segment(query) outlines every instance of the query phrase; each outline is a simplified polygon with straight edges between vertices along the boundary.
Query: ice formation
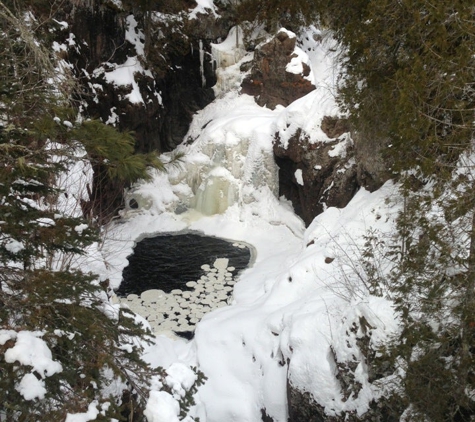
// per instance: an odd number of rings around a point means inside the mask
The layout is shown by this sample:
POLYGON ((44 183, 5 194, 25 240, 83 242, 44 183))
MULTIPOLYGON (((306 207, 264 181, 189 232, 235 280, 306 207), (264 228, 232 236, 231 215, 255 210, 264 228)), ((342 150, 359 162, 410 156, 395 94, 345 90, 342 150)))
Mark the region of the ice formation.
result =
POLYGON ((212 56, 217 68, 224 68, 236 64, 245 54, 243 39, 243 33, 240 26, 234 26, 229 32, 228 36, 224 42, 217 44, 211 43, 212 51, 212 56))
POLYGON ((199 280, 186 282, 186 287, 192 290, 175 289, 168 294, 158 289, 146 290, 139 295, 131 294, 124 298, 115 300, 128 306, 135 312, 147 319, 153 331, 157 334, 173 332, 179 333, 193 331, 196 325, 204 315, 212 310, 225 306, 232 300, 233 287, 236 281, 232 272, 236 269, 230 265, 228 258, 217 258, 212 266, 205 264, 201 268, 206 272, 199 280))
POLYGON ((215 71, 217 80, 216 84, 213 88, 216 96, 218 97, 230 91, 239 87, 242 76, 239 70, 240 63, 246 56, 243 39, 243 32, 241 27, 237 26, 232 28, 224 42, 217 44, 211 44, 211 51, 213 62, 215 65, 215 71))
POLYGON ((187 138, 195 141, 190 145, 183 144, 178 149, 185 154, 180 166, 169 169, 167 178, 156 178, 154 182, 160 187, 160 192, 152 193, 147 184, 142 184, 130 190, 126 198, 127 207, 124 216, 152 209, 160 203, 159 212, 174 211, 178 214, 190 210, 197 211, 203 215, 221 214, 234 204, 254 202, 260 189, 269 190, 274 197, 278 197, 278 169, 273 157, 272 142, 274 130, 274 122, 279 112, 274 110, 267 110, 263 113, 252 97, 231 93, 220 102, 209 105, 206 113, 198 114, 191 125, 187 138), (233 106, 235 114, 230 120, 224 122, 218 118, 225 113, 228 104, 233 106), (131 202, 136 205, 137 210, 132 209, 131 202))

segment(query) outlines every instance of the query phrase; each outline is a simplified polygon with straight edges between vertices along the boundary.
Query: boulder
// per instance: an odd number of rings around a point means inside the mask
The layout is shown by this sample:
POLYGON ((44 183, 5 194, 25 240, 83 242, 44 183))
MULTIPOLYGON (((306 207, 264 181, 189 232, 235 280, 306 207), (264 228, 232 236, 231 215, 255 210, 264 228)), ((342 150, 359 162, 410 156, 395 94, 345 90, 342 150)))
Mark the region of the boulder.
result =
POLYGON ((278 105, 287 106, 294 101, 315 89, 315 87, 307 77, 310 75, 310 68, 306 63, 302 63, 302 69, 301 73, 295 73, 288 71, 288 66, 293 59, 297 58, 296 50, 296 38, 294 34, 285 30, 280 30, 276 36, 266 43, 256 49, 250 74, 243 81, 241 87, 241 92, 255 97, 258 104, 273 109, 278 105))

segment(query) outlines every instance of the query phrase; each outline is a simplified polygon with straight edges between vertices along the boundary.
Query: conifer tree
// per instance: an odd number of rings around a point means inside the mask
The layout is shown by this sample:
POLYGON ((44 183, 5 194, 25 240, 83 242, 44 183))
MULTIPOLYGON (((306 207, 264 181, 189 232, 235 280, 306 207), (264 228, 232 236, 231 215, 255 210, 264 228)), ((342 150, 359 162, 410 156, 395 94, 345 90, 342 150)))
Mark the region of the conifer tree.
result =
POLYGON ((359 131, 359 136, 377 138, 384 144, 391 146, 387 150, 388 165, 395 174, 401 170, 418 167, 425 175, 444 170, 444 164, 453 165, 461 151, 470 144, 475 102, 474 66, 475 34, 473 26, 475 12, 471 2, 442 0, 435 3, 427 0, 392 2, 360 0, 351 2, 321 0, 317 2, 323 21, 332 28, 346 50, 342 57, 346 66, 341 82, 341 103, 350 113, 355 131, 359 131))
POLYGON ((469 1, 372 1, 339 2, 318 1, 323 21, 332 28, 346 50, 343 56, 346 72, 342 77, 341 103, 350 112, 354 129, 362 137, 375 137, 386 147, 385 156, 392 174, 401 183, 405 206, 397 221, 397 232, 394 238, 386 241, 392 271, 376 282, 378 290, 385 292, 394 302, 402 322, 402 333, 390 344, 386 358, 391 360, 398 370, 399 383, 393 391, 397 406, 406 408, 403 419, 407 421, 471 421, 475 414, 475 344, 474 340, 475 234, 474 162, 473 158, 475 94, 475 32, 473 28, 475 9, 469 1))
POLYGON ((299 27, 313 23, 315 19, 318 10, 315 2, 306 0, 267 0, 263 1, 249 0, 236 1, 237 5, 236 9, 239 20, 244 21, 246 20, 252 22, 256 21, 264 23, 268 26, 270 30, 274 30, 279 26, 281 26, 294 31, 298 31, 299 27))
POLYGON ((147 339, 147 333, 138 325, 130 312, 109 305, 107 282, 96 275, 82 272, 75 262, 98 237, 97 229, 80 215, 71 215, 58 207, 58 197, 62 192, 55 180, 76 159, 75 150, 82 147, 91 160, 100 160, 111 180, 133 181, 146 176, 146 165, 161 166, 155 157, 133 155, 133 138, 128 134, 121 134, 97 122, 87 122, 74 130, 75 114, 68 99, 72 82, 66 75, 58 75, 52 58, 31 24, 33 16, 25 14, 29 9, 15 9, 0 0, 0 49, 2 53, 0 66, 0 421, 64 421, 68 413, 86 412, 90 406, 99 412, 96 420, 122 420, 126 411, 120 395, 127 393, 138 402, 144 402, 151 372, 140 359, 141 346, 147 339))

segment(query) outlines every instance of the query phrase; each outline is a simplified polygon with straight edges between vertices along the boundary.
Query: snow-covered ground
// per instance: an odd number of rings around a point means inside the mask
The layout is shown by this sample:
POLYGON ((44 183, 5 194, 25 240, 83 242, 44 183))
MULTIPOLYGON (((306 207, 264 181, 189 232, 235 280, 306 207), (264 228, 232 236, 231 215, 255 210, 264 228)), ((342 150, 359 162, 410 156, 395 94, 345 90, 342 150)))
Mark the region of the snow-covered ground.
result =
MULTIPOLYGON (((189 342, 173 338, 168 332, 158 336, 156 344, 148 349, 145 357, 151 365, 167 368, 178 363, 198 367, 208 378, 197 394, 197 404, 190 414, 204 422, 258 422, 263 408, 276 421, 287 421, 287 380, 298 389, 310 393, 329 414, 345 411, 365 412, 378 391, 369 381, 362 353, 357 347, 357 338, 361 336, 360 321, 366 319, 372 346, 379 344, 398 327, 390 303, 383 298, 371 296, 365 286, 365 276, 361 262, 365 234, 372 230, 383 234, 391 232, 394 218, 399 208, 397 188, 389 182, 374 194, 361 189, 345 209, 329 208, 306 229, 285 198, 278 198, 277 169, 272 157, 272 139, 277 131, 284 143, 298 127, 309 135, 309 142, 325 142, 327 138, 320 128, 322 116, 339 114, 334 97, 337 72, 331 40, 315 41, 315 29, 310 29, 302 36, 298 57, 310 61, 317 89, 286 108, 278 107, 274 110, 259 107, 250 96, 239 95, 236 89, 224 94, 196 115, 184 143, 179 149, 185 156, 181 165, 170 168, 168 173, 157 173, 151 182, 135 186, 128 195, 139 203, 139 210, 126 210, 120 223, 109 228, 101 251, 106 264, 102 271, 118 287, 127 256, 131 253, 135 241, 148 234, 188 230, 251 244, 257 250, 253 267, 244 271, 235 286, 232 304, 206 314, 196 327, 195 338, 189 342), (336 362, 359 362, 354 374, 361 387, 359 394, 345 397, 336 375, 336 362)), ((151 395, 146 414, 149 421, 178 421, 176 400, 167 393, 155 392, 151 395)), ((227 68, 225 73, 234 81, 239 77, 239 63, 227 68)))

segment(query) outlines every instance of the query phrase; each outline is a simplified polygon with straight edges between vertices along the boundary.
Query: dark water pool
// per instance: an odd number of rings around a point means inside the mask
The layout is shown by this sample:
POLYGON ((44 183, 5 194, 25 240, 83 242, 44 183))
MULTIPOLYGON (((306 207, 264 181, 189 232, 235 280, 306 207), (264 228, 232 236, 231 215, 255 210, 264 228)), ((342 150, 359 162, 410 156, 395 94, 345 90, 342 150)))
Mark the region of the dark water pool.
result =
POLYGON ((228 267, 235 267, 232 273, 234 277, 249 265, 251 257, 251 252, 248 246, 239 242, 230 241, 219 238, 190 233, 183 234, 168 234, 145 238, 137 243, 132 254, 127 259, 130 263, 123 269, 123 280, 116 294, 122 298, 130 294, 138 294, 151 289, 160 289, 168 293, 173 289, 190 290, 185 284, 189 281, 196 281, 206 272, 200 267, 205 264, 212 266, 217 258, 229 258, 228 267))

